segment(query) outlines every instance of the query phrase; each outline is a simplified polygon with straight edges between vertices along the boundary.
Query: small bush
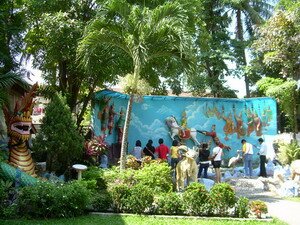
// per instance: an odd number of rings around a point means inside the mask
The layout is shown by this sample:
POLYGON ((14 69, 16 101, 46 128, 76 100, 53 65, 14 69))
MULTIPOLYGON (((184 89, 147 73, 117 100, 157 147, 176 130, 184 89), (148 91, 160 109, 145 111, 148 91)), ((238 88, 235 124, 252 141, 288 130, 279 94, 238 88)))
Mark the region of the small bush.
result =
POLYGON ((235 208, 235 216, 241 218, 248 218, 249 216, 250 211, 249 204, 249 199, 245 197, 240 197, 237 202, 235 208))
POLYGON ((0 180, 0 217, 6 219, 17 218, 18 216, 17 208, 15 203, 18 193, 17 189, 13 187, 13 183, 9 181, 6 181, 0 180))
POLYGON ((18 200, 18 207, 21 215, 26 217, 39 218, 71 217, 81 215, 85 212, 87 206, 90 202, 90 198, 91 192, 81 183, 76 181, 71 183, 65 184, 59 184, 57 185, 52 183, 44 182, 39 183, 35 186, 28 186, 23 188, 20 193, 18 200))
POLYGON ((251 211, 255 214, 257 218, 261 218, 262 213, 267 213, 268 211, 268 209, 266 203, 260 200, 255 200, 250 203, 250 207, 251 211))
POLYGON ((161 163, 153 161, 149 164, 145 164, 143 168, 139 170, 137 170, 135 174, 135 178, 137 182, 142 184, 151 188, 153 192, 158 193, 164 192, 168 192, 172 191, 173 187, 172 182, 171 170, 170 165, 169 167, 167 163, 161 163))
POLYGON ((112 204, 112 198, 109 193, 105 191, 101 191, 93 196, 92 202, 92 206, 94 211, 106 212, 107 211, 111 208, 112 204))
POLYGON ((210 191, 210 200, 213 211, 214 212, 218 215, 224 216, 228 215, 228 209, 233 208, 236 202, 236 198, 235 193, 233 189, 229 184, 225 183, 218 183, 213 186, 210 191))
POLYGON ((117 184, 113 186, 112 185, 108 191, 112 198, 112 207, 114 211, 119 212, 124 212, 128 211, 126 202, 131 193, 130 192, 130 188, 128 185, 121 183, 122 184, 117 184))
POLYGON ((129 212, 134 213, 140 214, 145 213, 145 212, 150 210, 154 199, 154 194, 153 190, 149 187, 142 184, 137 184, 130 189, 130 194, 127 199, 126 204, 127 207, 126 207, 129 212))
POLYGON ((105 190, 107 187, 106 183, 103 177, 104 175, 103 169, 97 168, 99 167, 91 166, 93 167, 89 167, 88 170, 83 173, 83 180, 95 180, 96 182, 97 188, 101 190, 105 190))
POLYGON ((170 193, 163 193, 159 196, 157 198, 155 202, 156 204, 156 208, 155 212, 158 214, 177 215, 183 214, 183 204, 182 200, 181 195, 178 194, 173 192, 168 192, 170 193))
POLYGON ((202 215, 207 215, 210 210, 209 199, 209 194, 205 188, 206 187, 202 184, 198 183, 193 183, 188 186, 183 194, 183 204, 185 212, 186 213, 188 214, 197 216, 202 215))
POLYGON ((288 144, 283 143, 279 143, 279 154, 278 154, 280 162, 281 162, 284 164, 289 164, 293 161, 297 159, 300 159, 300 147, 296 141, 294 141, 288 144))

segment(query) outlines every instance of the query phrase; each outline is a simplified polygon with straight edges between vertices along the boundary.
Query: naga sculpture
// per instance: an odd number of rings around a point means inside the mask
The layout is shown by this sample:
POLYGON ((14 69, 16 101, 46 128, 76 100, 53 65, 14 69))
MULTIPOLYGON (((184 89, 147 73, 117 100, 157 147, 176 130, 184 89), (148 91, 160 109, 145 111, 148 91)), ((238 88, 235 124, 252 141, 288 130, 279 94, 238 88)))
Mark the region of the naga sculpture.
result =
POLYGON ((32 120, 31 116, 33 109, 34 103, 33 98, 38 87, 38 85, 36 84, 32 86, 32 89, 17 101, 14 108, 14 111, 12 112, 6 107, 2 108, 4 113, 7 127, 7 133, 9 137, 9 144, 8 142, 9 150, 9 164, 23 171, 32 176, 35 176, 35 165, 32 159, 31 154, 28 148, 28 141, 30 137, 30 133, 32 125, 32 120))

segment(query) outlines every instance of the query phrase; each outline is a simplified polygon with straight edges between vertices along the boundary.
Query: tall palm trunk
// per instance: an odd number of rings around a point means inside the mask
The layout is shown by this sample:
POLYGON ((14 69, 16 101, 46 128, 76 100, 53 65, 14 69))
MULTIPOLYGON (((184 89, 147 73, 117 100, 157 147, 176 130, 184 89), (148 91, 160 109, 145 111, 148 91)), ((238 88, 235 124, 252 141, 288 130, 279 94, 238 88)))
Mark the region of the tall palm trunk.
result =
POLYGON ((129 99, 127 107, 125 121, 123 134, 122 139, 121 151, 120 158, 120 169, 121 171, 125 169, 126 161, 126 153, 128 145, 127 141, 128 139, 128 134, 131 117, 131 115, 133 104, 134 96, 132 93, 129 97, 129 99))
MULTIPOLYGON (((245 66, 247 65, 245 49, 243 42, 244 42, 244 31, 242 17, 242 12, 241 10, 237 10, 236 15, 237 26, 236 29, 236 37, 239 42, 240 40, 240 44, 238 47, 238 56, 240 59, 240 61, 241 65, 245 66)), ((249 98, 250 96, 249 79, 246 73, 245 72, 244 76, 246 92, 246 97, 249 98)))
POLYGON ((140 77, 141 63, 141 61, 137 54, 136 53, 136 57, 133 57, 134 65, 134 83, 132 88, 133 90, 131 94, 130 95, 127 107, 125 121, 123 134, 122 139, 121 151, 120 160, 120 169, 121 171, 125 169, 126 161, 126 152, 128 145, 127 141, 128 139, 129 127, 131 118, 131 114, 133 105, 134 97, 134 93, 136 93, 137 89, 137 84, 140 77))

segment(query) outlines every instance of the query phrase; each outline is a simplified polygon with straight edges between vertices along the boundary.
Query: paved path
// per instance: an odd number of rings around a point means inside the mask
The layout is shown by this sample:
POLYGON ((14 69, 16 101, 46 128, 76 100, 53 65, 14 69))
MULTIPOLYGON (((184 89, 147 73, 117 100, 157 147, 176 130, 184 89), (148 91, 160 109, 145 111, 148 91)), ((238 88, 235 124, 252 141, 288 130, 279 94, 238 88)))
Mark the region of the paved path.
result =
POLYGON ((238 196, 244 196, 252 200, 261 200, 265 202, 268 206, 268 213, 271 217, 275 217, 291 225, 300 225, 300 202, 289 201, 279 197, 272 192, 268 191, 264 191, 261 187, 257 188, 258 182, 257 184, 255 179, 250 180, 244 179, 233 180, 233 185, 236 184, 236 192, 238 196))
POLYGON ((290 225, 300 225, 300 202, 296 202, 285 200, 278 198, 266 197, 268 198, 261 198, 261 200, 265 201, 268 206, 269 215, 273 216, 271 217, 276 217, 281 220, 289 224, 290 225))

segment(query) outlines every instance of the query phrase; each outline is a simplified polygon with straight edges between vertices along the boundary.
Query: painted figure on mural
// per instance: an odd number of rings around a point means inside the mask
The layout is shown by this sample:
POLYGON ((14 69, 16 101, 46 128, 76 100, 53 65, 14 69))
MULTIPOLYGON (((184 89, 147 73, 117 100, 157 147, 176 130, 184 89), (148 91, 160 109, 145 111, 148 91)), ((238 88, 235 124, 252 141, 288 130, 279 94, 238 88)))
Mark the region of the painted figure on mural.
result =
POLYGON ((180 135, 182 139, 186 139, 190 137, 189 132, 188 134, 187 121, 187 116, 186 111, 183 111, 181 121, 181 128, 180 135))
POLYGON ((109 112, 109 104, 110 98, 104 98, 101 103, 103 106, 102 105, 102 109, 98 114, 98 118, 100 119, 101 123, 101 130, 104 134, 108 126, 109 112))
POLYGON ((214 138, 213 139, 213 140, 216 146, 217 146, 223 149, 231 150, 231 147, 226 145, 219 141, 221 140, 217 137, 216 137, 214 138))
POLYGON ((268 123, 271 122, 272 118, 272 112, 270 108, 270 107, 269 105, 267 109, 266 107, 263 111, 262 117, 261 119, 262 121, 262 125, 263 127, 271 125, 268 123))
POLYGON ((236 126, 235 130, 237 134, 238 139, 239 139, 244 136, 246 135, 246 130, 243 124, 242 113, 241 111, 238 115, 236 112, 235 106, 233 106, 234 116, 234 117, 236 121, 236 126))
POLYGON ((205 135, 205 136, 209 136, 213 138, 215 138, 217 136, 216 131, 216 126, 214 123, 211 128, 211 131, 210 132, 208 131, 197 130, 197 132, 198 132, 205 135))
POLYGON ((118 143, 121 143, 122 141, 123 133, 125 122, 125 112, 124 112, 122 107, 119 114, 119 118, 116 125, 117 130, 118 134, 118 143))
POLYGON ((251 136, 249 135, 255 130, 254 125, 254 120, 253 115, 250 108, 248 108, 246 113, 247 117, 247 126, 248 124, 247 131, 247 136, 251 136))
POLYGON ((231 111, 226 118, 224 111, 224 107, 222 107, 222 119, 225 120, 225 124, 223 128, 223 130, 225 134, 225 140, 229 140, 228 135, 233 134, 235 129, 233 119, 232 121, 232 116, 231 111))
POLYGON ((114 125, 114 118, 116 114, 116 112, 114 110, 114 104, 112 104, 109 109, 109 113, 108 124, 108 128, 109 134, 112 134, 112 130, 114 125))
POLYGON ((258 112, 254 112, 253 116, 253 120, 255 128, 256 136, 261 136, 262 134, 262 125, 261 120, 257 113, 258 112))

